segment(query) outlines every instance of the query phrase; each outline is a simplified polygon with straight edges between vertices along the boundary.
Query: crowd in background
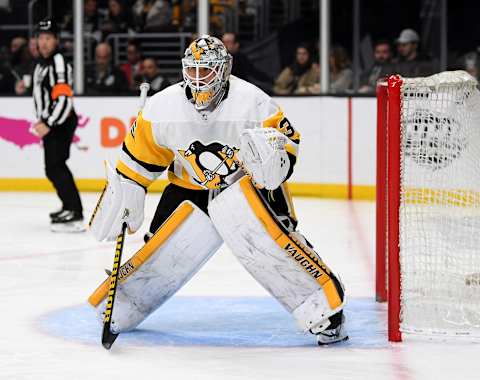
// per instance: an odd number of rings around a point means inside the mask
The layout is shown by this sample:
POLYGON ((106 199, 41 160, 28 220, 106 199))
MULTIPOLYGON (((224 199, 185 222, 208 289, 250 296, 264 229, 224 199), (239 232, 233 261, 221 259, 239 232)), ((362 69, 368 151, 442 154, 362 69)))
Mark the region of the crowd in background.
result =
MULTIPOLYGON (((411 29, 404 29, 396 40, 391 42, 385 39, 380 39, 374 43, 373 52, 373 64, 361 73, 358 93, 374 93, 378 80, 392 74, 399 74, 404 77, 418 77, 431 75, 439 71, 439 64, 436 59, 423 55, 419 48, 420 38, 417 32, 411 29)), ((279 95, 290 94, 320 94, 320 68, 315 50, 305 45, 299 45, 296 51, 296 57, 293 63, 285 68, 275 80, 274 93, 279 95)), ((354 76, 350 57, 347 51, 341 46, 333 46, 330 51, 329 64, 330 82, 329 93, 345 93, 352 92, 354 76)), ((469 66, 464 65, 463 69, 469 70, 469 66)))
MULTIPOLYGON (((107 39, 111 33, 127 33, 133 36, 145 33, 189 32, 193 35, 196 28, 197 0, 84 0, 84 34, 88 37, 87 44, 91 44, 94 52, 94 62, 85 66, 85 81, 86 95, 126 95, 138 92, 138 84, 145 80, 151 83, 151 92, 159 91, 169 85, 171 81, 177 81, 181 77, 169 78, 161 75, 158 60, 150 56, 143 56, 140 43, 133 38, 128 43, 126 54, 128 62, 115 66, 112 57, 112 48, 107 39)), ((6 46, 0 46, 0 94, 28 95, 31 90, 31 74, 38 56, 35 37, 27 38, 25 34, 14 37, 6 46)), ((225 29, 223 15, 226 9, 235 2, 229 0, 212 0, 210 4, 210 29, 217 35, 225 29)), ((73 17, 71 7, 67 7, 63 15, 55 20, 63 33, 73 33, 73 17)), ((62 42, 61 48, 71 56, 73 51, 73 45, 71 41, 62 42)), ((251 70, 253 66, 247 64, 242 70, 251 70)), ((249 11, 245 5, 242 11, 249 11)), ((249 0, 242 1, 247 4, 249 0)), ((231 49, 235 49, 234 43, 231 49)))
MULTIPOLYGON (((138 93, 138 84, 147 80, 151 85, 151 94, 161 90, 170 84, 167 78, 162 76, 156 60, 150 57, 142 57, 137 43, 133 40, 128 43, 127 52, 127 62, 116 66, 112 62, 112 49, 109 44, 102 42, 96 45, 94 63, 85 67, 86 95, 126 95, 138 93)), ((35 63, 39 57, 34 36, 29 40, 22 37, 16 37, 10 43, 7 60, 0 64, 0 94, 30 95, 32 86, 32 74, 35 63)))
MULTIPOLYGON (((90 95, 125 95, 137 93, 139 83, 146 81, 151 83, 151 93, 159 91, 181 78, 180 72, 177 77, 168 77, 162 74, 158 60, 152 56, 143 56, 141 43, 133 38, 129 41, 126 51, 127 63, 115 65, 112 58, 112 48, 106 39, 112 33, 133 33, 152 32, 156 33, 186 31, 194 33, 196 25, 196 0, 84 0, 84 31, 95 38, 93 62, 85 67, 85 94, 90 95)), ((258 69, 243 52, 237 34, 226 32, 222 26, 222 12, 228 1, 212 1, 211 26, 214 34, 221 38, 233 57, 233 75, 253 82, 274 95, 320 94, 320 67, 318 61, 318 43, 297 45, 292 63, 283 68, 278 75, 258 69)), ((356 93, 374 94, 378 79, 394 73, 407 77, 426 76, 439 72, 439 64, 437 60, 422 53, 419 34, 414 29, 403 29, 396 40, 381 39, 374 42, 372 65, 362 70, 356 93)), ((0 52, 0 94, 29 95, 32 86, 31 73, 38 55, 35 37, 15 36, 0 52)), ((354 73, 349 52, 343 46, 333 45, 330 50, 329 65, 330 81, 329 93, 352 93, 354 89, 354 73)), ((478 78, 478 53, 474 51, 463 56, 452 68, 464 69, 478 78)), ((71 10, 65 13, 59 22, 61 29, 67 32, 74 30, 71 10)), ((63 49, 72 49, 71 42, 63 45, 63 49)))

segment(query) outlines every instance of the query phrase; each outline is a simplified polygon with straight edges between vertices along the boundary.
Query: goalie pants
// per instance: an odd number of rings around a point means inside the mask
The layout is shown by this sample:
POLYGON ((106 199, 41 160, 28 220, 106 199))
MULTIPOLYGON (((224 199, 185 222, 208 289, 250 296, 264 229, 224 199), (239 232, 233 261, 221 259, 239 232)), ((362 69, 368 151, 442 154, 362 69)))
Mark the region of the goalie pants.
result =
MULTIPOLYGON (((168 184, 163 192, 149 230, 153 235, 163 223, 183 201, 188 200, 193 203, 208 215, 208 207, 209 199, 213 199, 216 194, 218 194, 219 190, 193 190, 184 188, 173 184, 168 184)), ((297 223, 286 185, 282 186, 272 191, 264 190, 260 190, 261 195, 268 203, 271 209, 288 230, 295 230, 297 223)))
POLYGON ((54 187, 62 203, 63 209, 73 211, 82 212, 82 206, 79 194, 71 172, 66 164, 70 154, 70 148, 77 124, 77 116, 73 112, 62 125, 55 126, 43 139, 45 166, 46 175, 54 187))

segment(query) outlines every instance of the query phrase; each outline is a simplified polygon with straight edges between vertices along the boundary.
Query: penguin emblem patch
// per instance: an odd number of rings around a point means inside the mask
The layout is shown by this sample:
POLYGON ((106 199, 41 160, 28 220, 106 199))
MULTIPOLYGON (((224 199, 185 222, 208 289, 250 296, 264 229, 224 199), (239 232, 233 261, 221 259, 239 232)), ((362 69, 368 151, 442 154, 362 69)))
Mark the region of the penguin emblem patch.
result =
POLYGON ((235 161, 235 155, 239 149, 216 142, 204 146, 200 141, 196 141, 191 144, 187 150, 178 150, 181 156, 185 158, 189 162, 197 177, 193 179, 200 185, 212 189, 217 189, 226 186, 225 177, 226 177, 237 171, 238 167, 235 161))

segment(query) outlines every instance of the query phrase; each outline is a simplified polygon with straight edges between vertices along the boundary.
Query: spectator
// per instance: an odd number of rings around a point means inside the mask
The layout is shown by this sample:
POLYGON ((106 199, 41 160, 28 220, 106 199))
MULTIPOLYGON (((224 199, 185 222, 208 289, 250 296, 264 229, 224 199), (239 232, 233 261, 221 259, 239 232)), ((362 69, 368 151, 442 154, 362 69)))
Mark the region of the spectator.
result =
POLYGON ((252 63, 247 56, 240 51, 240 46, 239 42, 235 33, 228 32, 223 35, 222 41, 229 52, 233 57, 233 61, 232 74, 240 78, 245 80, 249 80, 255 83, 260 82, 271 84, 272 82, 272 78, 263 72, 257 69, 252 63))
POLYGON ((195 32, 197 23, 196 21, 197 15, 197 7, 196 0, 176 0, 173 2, 172 19, 172 24, 181 28, 185 32, 195 32))
POLYGON ((181 5, 182 0, 171 0, 172 14, 171 18, 171 22, 172 26, 176 28, 178 30, 181 25, 182 11, 182 3, 181 5))
POLYGON ((10 55, 12 56, 17 53, 18 50, 23 46, 27 45, 27 41, 26 38, 19 36, 12 38, 10 45, 10 55))
POLYGON ((396 40, 398 57, 395 63, 394 71, 404 77, 418 77, 432 75, 435 71, 434 63, 430 60, 420 54, 418 50, 420 38, 417 32, 412 29, 404 29, 400 34, 399 38, 396 40))
POLYGON ((84 31, 92 33, 100 29, 100 21, 99 17, 97 0, 85 0, 84 7, 84 31))
POLYGON ((32 73, 34 66, 33 58, 30 52, 30 45, 25 44, 18 50, 12 58, 11 62, 12 62, 13 69, 17 72, 21 74, 28 73, 32 73))
POLYGON ((238 12, 238 8, 235 8, 234 1, 230 0, 209 0, 210 8, 210 15, 209 20, 210 28, 210 33, 214 35, 220 35, 225 33, 225 27, 226 21, 229 16, 235 12, 238 12))
POLYGON ((139 30, 148 31, 168 31, 172 29, 172 8, 170 2, 166 0, 137 0, 133 7, 133 11, 136 25, 139 30))
POLYGON ((18 95, 23 95, 29 92, 31 88, 32 84, 32 75, 35 62, 32 57, 30 53, 29 46, 25 45, 21 46, 12 57, 11 62, 11 71, 16 80, 15 87, 15 93, 18 95))
POLYGON ((14 91, 16 95, 25 95, 31 93, 33 84, 32 81, 32 77, 33 69, 39 58, 38 46, 36 37, 31 37, 28 42, 28 46, 24 45, 18 50, 12 58, 12 64, 11 73, 14 79, 14 91))
POLYGON ((330 85, 329 92, 334 93, 341 93, 345 92, 351 88, 353 77, 353 72, 351 68, 351 63, 348 54, 344 48, 340 46, 335 46, 331 49, 329 61, 330 67, 330 85))
POLYGON ((390 43, 386 40, 380 40, 375 43, 374 50, 374 62, 372 66, 362 74, 358 92, 363 93, 375 93, 377 81, 380 78, 385 77, 393 73, 392 63, 392 52, 390 43))
POLYGON ((33 60, 37 60, 39 57, 39 53, 38 48, 37 41, 36 37, 31 37, 29 41, 29 46, 28 44, 30 54, 33 60))
POLYGON ((161 75, 160 71, 156 62, 153 58, 147 58, 143 61, 143 65, 144 69, 143 72, 144 80, 150 84, 150 88, 148 94, 149 97, 171 85, 167 79, 161 75))
POLYGON ((0 94, 12 94, 14 93, 15 83, 15 78, 12 73, 10 69, 7 65, 2 62, 0 62, 0 94))
MULTIPOLYGON (((100 35, 101 24, 101 20, 97 0, 85 0, 84 5, 84 32, 91 34, 96 32, 100 35)), ((73 32, 73 16, 70 12, 69 14, 65 16, 64 25, 64 29, 70 32, 73 32)))
POLYGON ((86 93, 92 95, 116 95, 125 94, 128 90, 128 84, 124 73, 118 68, 113 66, 111 60, 111 47, 106 43, 100 43, 95 50, 95 62, 94 66, 89 68, 86 77, 86 93))
POLYGON ((318 65, 314 65, 313 62, 311 53, 306 45, 299 45, 296 50, 296 57, 294 63, 283 70, 275 81, 274 86, 274 94, 281 95, 304 93, 310 93, 310 89, 317 83, 319 82, 319 74, 318 65))
POLYGON ((477 80, 479 80, 480 79, 479 70, 479 57, 477 52, 470 52, 463 56, 462 62, 461 69, 465 70, 477 80))
POLYGON ((129 10, 121 0, 109 0, 108 5, 108 14, 107 18, 102 25, 101 28, 104 37, 111 33, 125 33, 131 28, 133 24, 132 20, 132 16, 129 10))
POLYGON ((141 79, 143 71, 143 64, 139 44, 133 40, 129 40, 127 47, 127 63, 120 65, 120 68, 124 73, 127 79, 130 90, 135 91, 138 89, 138 85, 141 79))

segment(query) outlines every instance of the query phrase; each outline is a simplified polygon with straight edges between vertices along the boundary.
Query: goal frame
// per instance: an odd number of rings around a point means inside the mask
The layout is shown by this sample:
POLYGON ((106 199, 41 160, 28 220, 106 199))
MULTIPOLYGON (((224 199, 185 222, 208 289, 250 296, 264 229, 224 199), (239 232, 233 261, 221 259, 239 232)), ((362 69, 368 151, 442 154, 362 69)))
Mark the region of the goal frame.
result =
POLYGON ((388 301, 388 341, 398 342, 402 341, 402 335, 400 331, 400 294, 401 290, 400 269, 399 225, 400 221, 399 211, 400 205, 400 178, 401 156, 400 148, 401 142, 401 89, 403 82, 401 77, 396 74, 377 84, 377 150, 376 203, 376 301, 381 302, 388 301))
POLYGON ((480 285, 480 257, 478 249, 480 242, 480 168, 477 161, 480 156, 480 94, 477 81, 464 70, 443 72, 428 77, 406 78, 396 75, 383 79, 377 86, 376 273, 376 301, 388 301, 388 340, 394 342, 402 341, 403 333, 433 337, 480 338, 480 315, 478 309, 480 294, 475 287, 480 285))

